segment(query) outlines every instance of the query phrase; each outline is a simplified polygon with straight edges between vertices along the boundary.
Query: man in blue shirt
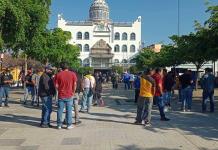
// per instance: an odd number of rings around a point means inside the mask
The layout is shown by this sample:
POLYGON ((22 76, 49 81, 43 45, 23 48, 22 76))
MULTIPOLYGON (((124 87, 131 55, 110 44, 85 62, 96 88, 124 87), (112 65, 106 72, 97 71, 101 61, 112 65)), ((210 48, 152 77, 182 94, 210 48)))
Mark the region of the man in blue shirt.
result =
POLYGON ((215 76, 211 73, 214 71, 210 68, 206 68, 205 70, 205 74, 203 76, 201 82, 203 83, 201 83, 203 90, 203 95, 202 108, 202 112, 206 112, 206 107, 208 97, 210 101, 210 112, 214 112, 214 96, 215 80, 215 76))
POLYGON ((140 79, 141 73, 138 73, 138 74, 135 79, 134 81, 135 93, 135 103, 137 103, 140 91, 140 79))
POLYGON ((127 90, 128 89, 129 91, 130 87, 130 74, 127 72, 125 72, 123 76, 123 80, 125 85, 125 90, 127 90))

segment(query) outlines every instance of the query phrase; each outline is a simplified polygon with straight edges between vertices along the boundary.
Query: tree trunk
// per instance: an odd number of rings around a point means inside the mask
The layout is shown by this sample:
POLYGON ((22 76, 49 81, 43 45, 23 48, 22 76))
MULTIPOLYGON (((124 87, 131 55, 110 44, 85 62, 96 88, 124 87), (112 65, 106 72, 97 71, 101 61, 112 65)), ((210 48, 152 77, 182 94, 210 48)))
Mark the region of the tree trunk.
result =
MULTIPOLYGON (((28 68, 27 64, 28 66, 27 61, 27 55, 25 53, 24 59, 25 63, 24 61, 25 64, 24 65, 25 77, 27 74, 27 66, 28 68)), ((26 88, 26 83, 24 81, 24 85, 23 86, 25 90, 26 88)))
POLYGON ((197 69, 196 73, 196 77, 195 90, 199 89, 198 88, 198 84, 200 76, 199 72, 200 68, 198 65, 196 68, 197 69))

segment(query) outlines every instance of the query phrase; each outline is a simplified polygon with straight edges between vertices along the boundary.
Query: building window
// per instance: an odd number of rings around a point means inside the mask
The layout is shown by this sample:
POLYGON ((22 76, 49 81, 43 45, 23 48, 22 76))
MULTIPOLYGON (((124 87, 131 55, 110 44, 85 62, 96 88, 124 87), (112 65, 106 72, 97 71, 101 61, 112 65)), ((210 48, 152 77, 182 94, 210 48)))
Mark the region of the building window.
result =
POLYGON ((120 52, 120 46, 119 45, 115 45, 114 50, 114 52, 120 52))
POLYGON ((87 58, 83 60, 83 66, 89 66, 90 64, 90 62, 88 58, 87 58))
POLYGON ((82 40, 82 34, 83 33, 79 32, 77 34, 77 40, 82 40))
POLYGON ((136 34, 135 33, 131 33, 130 41, 131 40, 136 40, 136 34))
POLYGON ((116 32, 115 35, 115 40, 120 40, 120 33, 116 32))
POLYGON ((131 59, 130 62, 132 64, 136 63, 136 60, 135 59, 131 59))
POLYGON ((123 33, 122 36, 122 40, 127 40, 128 36, 127 38, 127 33, 123 33))
POLYGON ((76 45, 78 46, 81 52, 82 52, 82 45, 80 44, 76 45))
POLYGON ((122 52, 127 52, 127 45, 123 45, 122 48, 122 52))
POLYGON ((131 45, 130 48, 130 52, 134 53, 136 50, 136 49, 135 45, 131 45))
POLYGON ((85 40, 89 40, 90 37, 88 32, 85 32, 84 37, 85 40))
POLYGON ((89 45, 87 44, 85 44, 84 48, 84 52, 89 52, 89 45))
POLYGON ((115 58, 114 63, 118 64, 120 62, 118 61, 120 60, 116 59, 115 58))
POLYGON ((123 58, 122 63, 127 64, 128 62, 125 58, 124 60, 123 58))

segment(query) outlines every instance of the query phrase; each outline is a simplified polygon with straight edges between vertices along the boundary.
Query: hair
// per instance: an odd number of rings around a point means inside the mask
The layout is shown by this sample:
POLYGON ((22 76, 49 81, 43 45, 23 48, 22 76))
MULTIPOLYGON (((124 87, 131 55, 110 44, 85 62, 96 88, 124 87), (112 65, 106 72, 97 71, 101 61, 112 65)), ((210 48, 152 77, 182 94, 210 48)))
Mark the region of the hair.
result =
POLYGON ((64 70, 68 69, 68 66, 66 62, 62 62, 60 63, 60 67, 63 71, 64 70))
POLYGON ((157 73, 161 72, 161 68, 156 68, 155 71, 157 73))

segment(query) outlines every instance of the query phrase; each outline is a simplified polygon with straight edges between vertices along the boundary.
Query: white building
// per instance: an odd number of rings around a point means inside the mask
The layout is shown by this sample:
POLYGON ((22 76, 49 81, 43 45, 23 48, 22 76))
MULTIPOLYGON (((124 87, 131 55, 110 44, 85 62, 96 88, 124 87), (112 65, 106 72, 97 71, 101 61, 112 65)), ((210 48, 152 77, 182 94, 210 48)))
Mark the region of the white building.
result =
POLYGON ((109 9, 108 5, 105 0, 94 0, 90 8, 89 13, 89 19, 86 21, 65 21, 62 15, 58 15, 58 27, 65 31, 69 31, 73 34, 70 43, 79 46, 81 50, 80 57, 81 63, 85 66, 91 66, 97 69, 108 69, 114 64, 126 64, 131 63, 131 59, 136 55, 141 48, 141 15, 135 21, 131 23, 123 22, 114 22, 110 20, 109 13, 109 9))

